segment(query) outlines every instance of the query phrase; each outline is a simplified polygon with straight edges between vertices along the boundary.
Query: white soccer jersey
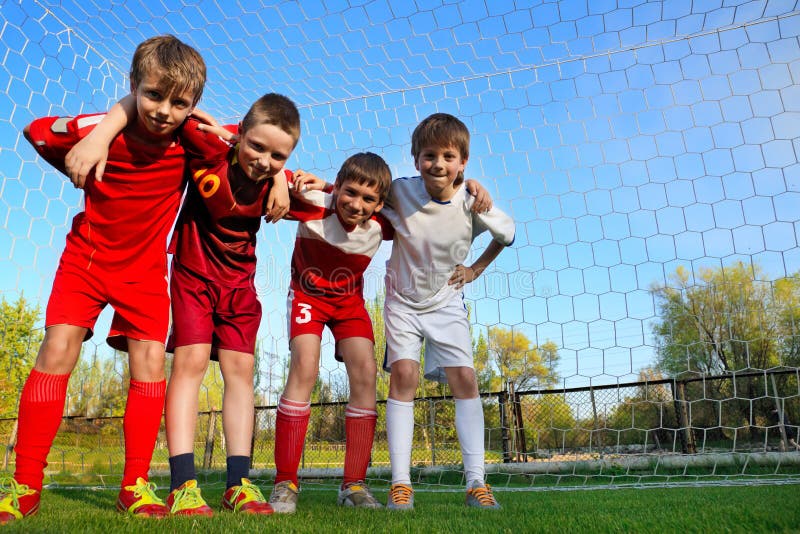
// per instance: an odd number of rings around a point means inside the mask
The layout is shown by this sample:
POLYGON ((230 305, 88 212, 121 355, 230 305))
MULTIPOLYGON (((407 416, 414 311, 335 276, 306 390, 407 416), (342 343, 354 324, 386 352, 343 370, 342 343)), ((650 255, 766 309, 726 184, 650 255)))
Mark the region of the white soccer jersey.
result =
POLYGON ((432 199, 426 190, 421 177, 397 179, 393 181, 386 204, 388 208, 381 212, 391 223, 395 231, 391 255, 387 265, 386 279, 387 305, 417 313, 433 311, 445 305, 453 298, 463 293, 447 283, 456 267, 466 259, 473 241, 482 231, 489 230, 495 241, 507 246, 513 243, 515 232, 515 222, 505 213, 494 207, 486 213, 476 214, 469 211, 475 201, 463 185, 449 202, 440 202, 432 199))

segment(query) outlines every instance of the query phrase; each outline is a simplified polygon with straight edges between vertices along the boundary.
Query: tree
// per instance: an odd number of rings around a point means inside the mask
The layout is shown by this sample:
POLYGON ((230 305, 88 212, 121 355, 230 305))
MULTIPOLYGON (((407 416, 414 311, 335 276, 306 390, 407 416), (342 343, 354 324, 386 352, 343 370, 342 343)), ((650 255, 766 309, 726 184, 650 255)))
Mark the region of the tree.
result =
POLYGON ((40 312, 38 306, 32 306, 24 297, 20 297, 16 302, 8 302, 4 297, 0 302, 0 417, 10 417, 16 413, 18 398, 25 381, 35 361, 39 346, 43 337, 43 328, 35 326, 40 312))
POLYGON ((659 302, 659 321, 654 327, 659 368, 671 376, 692 373, 710 375, 749 369, 761 370, 800 364, 800 343, 797 338, 797 326, 800 320, 800 278, 797 274, 771 282, 764 282, 761 268, 737 262, 730 266, 716 269, 701 269, 694 280, 682 266, 670 277, 671 285, 656 285, 651 290, 659 302))
POLYGON ((118 359, 102 358, 95 353, 87 362, 85 351, 81 356, 69 382, 65 411, 66 415, 89 417, 103 417, 123 415, 127 396, 126 388, 130 380, 127 358, 118 359), (118 364, 121 368, 117 369, 118 364))
POLYGON ((550 341, 540 346, 532 346, 531 341, 523 334, 517 331, 505 329, 501 327, 489 327, 488 332, 488 348, 494 364, 498 369, 503 380, 512 383, 515 391, 521 391, 535 387, 548 388, 555 384, 558 378, 556 367, 559 357, 556 344, 550 341))

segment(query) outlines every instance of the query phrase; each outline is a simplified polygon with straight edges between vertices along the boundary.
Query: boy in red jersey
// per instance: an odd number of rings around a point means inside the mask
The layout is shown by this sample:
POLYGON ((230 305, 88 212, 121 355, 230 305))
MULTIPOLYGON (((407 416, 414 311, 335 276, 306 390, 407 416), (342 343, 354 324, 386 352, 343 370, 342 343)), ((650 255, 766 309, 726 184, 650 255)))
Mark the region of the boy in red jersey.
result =
MULTIPOLYGON (((331 193, 313 190, 294 197, 289 216, 299 221, 291 266, 291 283, 287 306, 291 357, 289 375, 277 408, 275 453, 276 476, 270 502, 277 513, 294 513, 298 497, 298 468, 310 415, 310 398, 318 374, 322 331, 327 324, 336 339, 336 358, 346 364, 351 396, 345 412, 346 446, 343 481, 337 498, 340 505, 367 508, 381 507, 364 482, 371 454, 376 421, 376 366, 373 347, 374 341, 372 326, 363 298, 363 273, 384 239, 392 239, 392 227, 378 214, 391 184, 391 172, 383 159, 373 153, 358 153, 347 159, 339 171, 331 193)), ((301 188, 305 182, 317 178, 298 172, 295 188, 301 188)))
MULTIPOLYGON (((254 353, 261 312, 254 285, 256 235, 264 215, 276 221, 289 207, 288 172, 283 169, 300 136, 300 115, 294 103, 283 95, 269 93, 255 102, 239 125, 239 142, 232 145, 211 131, 203 131, 198 120, 189 119, 180 132, 194 186, 189 187, 170 246, 173 254, 170 290, 172 298, 173 326, 167 348, 175 354, 166 398, 166 424, 171 473, 171 492, 166 501, 172 514, 212 516, 213 512, 203 498, 197 483, 194 462, 194 439, 198 408, 198 393, 211 358, 218 359, 224 380, 223 421, 227 450, 227 489, 223 496, 222 509, 251 514, 271 514, 273 510, 259 489, 248 480, 254 415, 254 353)), ((109 138, 95 137, 76 158, 75 164, 87 169, 102 160, 109 139, 134 117, 133 101, 128 96, 105 118, 109 138)))
MULTIPOLYGON (((113 142, 104 179, 73 180, 76 186, 85 189, 85 210, 75 217, 57 270, 46 312, 45 335, 34 366, 20 394, 15 478, 3 481, 0 498, 0 524, 21 519, 38 511, 46 460, 62 418, 68 380, 80 354, 82 342, 92 337, 97 316, 108 303, 115 309, 107 343, 117 350, 128 350, 131 380, 123 422, 125 445, 125 467, 117 504, 118 509, 133 515, 163 517, 169 512, 146 478, 160 423, 165 394, 164 347, 169 322, 169 300, 166 278, 167 273, 166 238, 174 222, 184 187, 184 150, 174 139, 174 133, 201 97, 206 75, 205 63, 199 53, 173 36, 158 36, 142 42, 134 53, 130 74, 131 93, 136 102, 136 120, 113 142)), ((72 118, 47 117, 33 121, 23 132, 42 157, 64 173, 65 154, 99 122, 103 115, 85 115, 72 118)))

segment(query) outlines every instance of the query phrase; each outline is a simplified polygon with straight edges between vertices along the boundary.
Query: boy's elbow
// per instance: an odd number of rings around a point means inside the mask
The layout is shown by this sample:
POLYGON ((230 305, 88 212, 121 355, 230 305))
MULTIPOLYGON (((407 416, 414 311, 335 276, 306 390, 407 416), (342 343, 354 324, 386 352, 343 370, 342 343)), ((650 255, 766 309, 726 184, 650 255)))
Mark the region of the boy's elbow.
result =
POLYGON ((29 143, 33 144, 33 140, 31 137, 31 125, 29 124, 23 128, 23 134, 25 138, 29 143))

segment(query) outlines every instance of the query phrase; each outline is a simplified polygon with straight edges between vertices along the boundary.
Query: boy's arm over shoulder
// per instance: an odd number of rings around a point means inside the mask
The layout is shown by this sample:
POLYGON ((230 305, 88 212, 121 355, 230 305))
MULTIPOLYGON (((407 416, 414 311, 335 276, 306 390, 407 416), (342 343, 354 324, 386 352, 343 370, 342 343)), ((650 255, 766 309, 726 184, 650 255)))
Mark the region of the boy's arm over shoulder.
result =
POLYGON ((24 128, 23 133, 25 137, 31 144, 40 156, 62 173, 66 174, 65 161, 65 156, 74 145, 90 131, 93 126, 100 122, 105 114, 94 114, 75 117, 44 117, 36 119, 24 128))
MULTIPOLYGON (((472 212, 473 224, 473 239, 483 232, 487 230, 491 233, 493 240, 504 246, 509 246, 513 244, 515 237, 515 222, 511 217, 497 207, 494 206, 484 213, 476 213, 472 212)), ((474 198, 468 195, 466 201, 469 208, 475 202, 474 198)))
POLYGON ((391 214, 392 210, 384 206, 384 208, 379 212, 373 214, 372 218, 380 225, 382 234, 382 240, 392 240, 394 237, 394 228, 390 220, 385 213, 391 214))

